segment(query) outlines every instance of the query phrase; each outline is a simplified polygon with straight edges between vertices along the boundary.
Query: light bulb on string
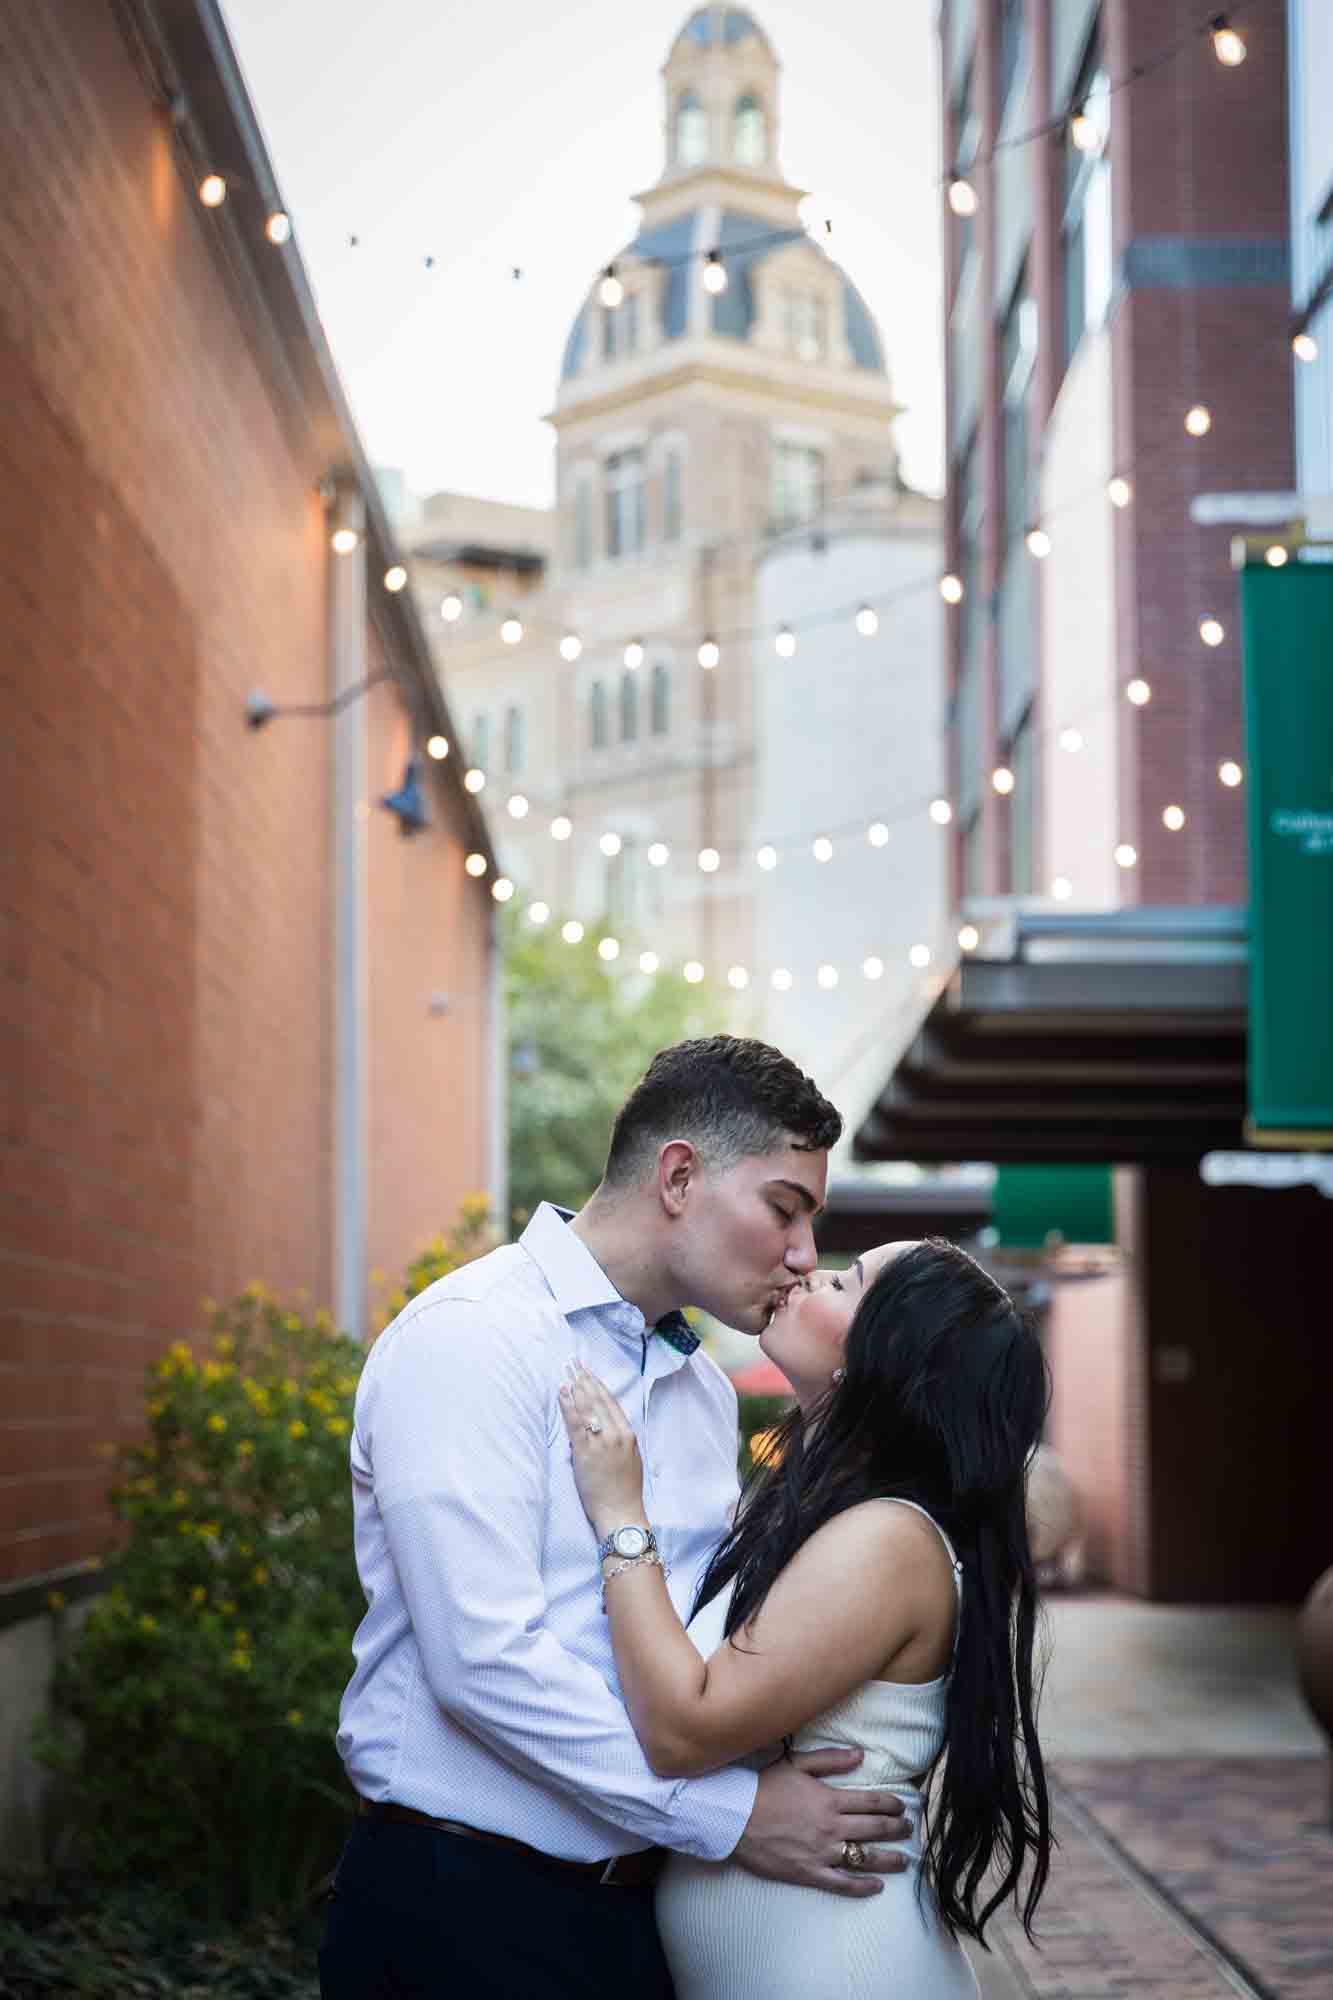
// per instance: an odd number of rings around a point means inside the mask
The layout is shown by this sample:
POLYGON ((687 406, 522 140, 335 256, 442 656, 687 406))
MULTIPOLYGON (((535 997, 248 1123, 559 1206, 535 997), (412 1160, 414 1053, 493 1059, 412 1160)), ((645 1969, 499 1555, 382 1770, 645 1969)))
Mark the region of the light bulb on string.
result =
POLYGON ((1077 728, 1067 727, 1060 732, 1059 743, 1062 750, 1072 754, 1081 751, 1084 746, 1084 739, 1082 733, 1077 728))
POLYGON ((1100 148, 1100 133, 1096 121, 1089 115, 1086 104, 1081 104, 1069 120, 1069 138, 1075 149, 1085 154, 1095 154, 1100 148))
POLYGON ((686 982, 692 984, 698 984, 702 982, 705 976, 704 966, 697 960, 689 960, 682 967, 682 975, 686 982))
POLYGON ((777 850, 772 845, 766 844, 757 849, 756 860, 758 866, 765 871, 770 871, 776 867, 778 862, 777 850))
POLYGON ((791 990, 793 983, 793 976, 787 968, 779 967, 772 972, 770 982, 774 989, 781 992, 786 992, 791 990))
POLYGON ((1137 677, 1130 680, 1126 685, 1125 691, 1126 697, 1132 705, 1140 707, 1146 706, 1151 698, 1151 689, 1149 683, 1144 679, 1137 677))
POLYGON ((862 605, 857 611, 855 621, 857 631, 860 636, 868 638, 876 635, 879 629, 879 617, 875 610, 867 605, 862 605))
POLYGON ((441 761, 448 757, 450 750, 448 739, 441 735, 435 734, 428 739, 426 747, 428 754, 433 760, 441 761))
POLYGON ((1118 509, 1125 509, 1130 505, 1133 497, 1133 488, 1129 479, 1121 475, 1115 475, 1108 481, 1107 492, 1110 503, 1118 509))
POLYGON ((571 919, 566 921, 561 927, 561 937, 567 943, 572 945, 581 942, 584 936, 584 926, 580 921, 571 919))
POLYGON ((464 864, 466 872, 474 878, 481 878, 486 874, 488 865, 485 856, 478 852, 472 852, 467 856, 464 864))
POLYGON ((1245 61, 1247 52, 1246 45, 1241 35, 1230 25, 1226 15, 1218 14, 1209 24, 1214 52, 1219 63, 1227 67, 1238 67, 1245 61))
POLYGON ((624 287, 617 274, 615 264, 607 266, 599 285, 598 293, 601 304, 612 311, 621 305, 624 298, 624 287))
POLYGON ((998 766, 993 771, 991 777, 991 783, 995 792, 1001 796, 1009 796, 1015 788, 1015 777, 1013 772, 1008 766, 998 766))
POLYGON ((599 848, 603 855, 609 858, 619 855, 622 850, 622 838, 613 831, 606 831, 599 837, 599 848))
POLYGON ((1033 526, 1026 532, 1025 539, 1028 550, 1035 559, 1043 560, 1051 554, 1052 543, 1049 533, 1041 526, 1033 526))
POLYGON ((349 527, 342 527, 335 530, 331 537, 331 545, 334 551, 341 555, 352 553, 359 546, 359 537, 356 531, 349 527))
POLYGON ((699 646, 697 656, 699 666, 706 670, 713 670, 718 666, 720 659, 720 649, 716 641, 711 638, 706 638, 699 646))
POLYGON ((729 968, 727 975, 727 983, 733 990, 740 991, 749 986, 749 972, 744 966, 734 965, 729 968))
POLYGON ((837 970, 833 965, 825 963, 819 966, 816 974, 817 982, 821 989, 828 991, 833 990, 839 984, 839 975, 837 970))
POLYGON ((775 650, 779 656, 785 659, 790 659, 795 655, 797 648, 797 642, 794 634, 789 627, 782 627, 776 636, 775 641, 775 650))
POLYGON ((1292 338, 1292 349, 1297 359, 1305 363, 1310 363, 1316 360, 1319 354, 1319 346, 1315 337, 1305 330, 1301 330, 1292 338))
POLYGON ((654 842, 648 847, 646 857, 650 865, 657 868, 665 866, 670 859, 670 851, 668 846, 661 842, 654 842))
POLYGON ((1181 830, 1186 822, 1186 815, 1183 809, 1177 804, 1168 804, 1162 812, 1162 821, 1167 830, 1175 832, 1181 830))
POLYGON ((528 814, 530 808, 529 801, 526 796, 520 793, 515 793, 507 800, 507 810, 510 816, 517 821, 524 819, 528 814))
POLYGON ((1069 878, 1062 876, 1056 876, 1051 883, 1051 895, 1056 900, 1063 901, 1071 899, 1073 891, 1073 885, 1069 878))
POLYGON ((567 815, 561 814, 555 816, 550 823, 549 830, 551 837, 560 843, 566 841, 572 836, 573 826, 571 819, 567 815))
POLYGON ((486 773, 477 767, 473 767, 466 770, 463 781, 465 788, 469 793, 478 794, 484 789, 486 782, 486 773))
POLYGON ((541 927, 549 920, 550 914, 549 906, 544 901, 536 901, 530 905, 526 914, 529 922, 537 927, 541 927))
POLYGON ((1243 780, 1243 769, 1236 761, 1228 759, 1218 765, 1218 776, 1221 783, 1228 788, 1235 788, 1240 786, 1243 780))
POLYGON ((639 640, 633 640, 626 645, 623 656, 623 664, 627 669, 632 671, 636 670, 642 665, 644 658, 644 646, 639 640))
POLYGON ((491 886, 491 892, 493 897, 497 902, 504 903, 508 902, 514 894, 514 884, 510 878, 500 876, 495 879, 491 886))
POLYGON ((706 847, 699 851, 697 858, 698 867, 702 872, 710 874, 717 872, 720 866, 720 854, 715 848, 706 847))
POLYGON ((639 954, 638 965, 640 972, 646 975, 655 975, 659 969, 660 961, 657 953, 650 951, 644 951, 639 954))
POLYGON ((815 838, 812 844, 812 854, 817 863, 826 863, 832 859, 834 851, 833 842, 823 835, 815 838))
POLYGON ((971 952, 977 949, 980 942, 980 934, 976 926, 969 923, 962 926, 958 931, 957 940, 960 949, 965 952, 971 952))
POLYGON ((878 981, 883 976, 885 969, 884 961, 876 955, 871 955, 864 960, 862 966, 862 974, 870 982, 878 981))
POLYGON ((446 594, 442 600, 440 609, 442 619, 448 623, 456 622, 463 612, 463 601, 460 595, 454 591, 446 594))
POLYGON ((198 197, 203 206, 210 208, 219 208, 227 197, 227 183, 221 175, 212 173, 205 176, 201 181, 198 188, 198 197))
POLYGON ((559 645, 560 656, 567 662, 572 663, 580 657, 583 649, 581 638, 572 631, 562 636, 559 645))
POLYGON ((953 816, 953 810, 949 801, 943 798, 935 798, 929 806, 929 816, 936 825, 943 826, 949 824, 953 816))
POLYGON ((919 970, 925 969, 930 964, 931 954, 929 949, 924 943, 916 943, 910 947, 908 955, 909 961, 913 968, 919 970))
POLYGON ((867 830, 867 840, 872 847, 881 848, 888 844, 890 836, 889 828, 885 823, 877 821, 872 823, 867 830))
POLYGON ((703 273, 703 283, 706 290, 715 297, 725 292, 728 286, 728 275, 718 250, 714 249, 707 253, 703 273))
POLYGON ((620 955, 620 942, 612 936, 605 936, 598 942, 598 955, 606 963, 614 962, 620 955))
POLYGON ((964 594, 964 587, 960 578, 955 573, 946 573, 939 580, 939 592, 944 601, 951 605, 957 605, 962 601, 964 594))
POLYGON ((268 215, 265 225, 265 234, 270 243, 279 248, 291 239, 292 228, 289 216, 283 210, 275 210, 268 215))
POLYGON ((1265 552, 1265 561, 1268 566, 1278 568, 1285 566, 1289 560, 1289 552, 1283 545, 1273 544, 1265 552))
POLYGON ((502 623, 500 627, 500 635, 503 642, 508 645, 517 645, 523 637, 523 624, 516 614, 511 613, 502 623))
POLYGON ((1127 842, 1121 842, 1114 850, 1113 857, 1117 866, 1124 870, 1132 869, 1137 863, 1138 856, 1137 851, 1133 845, 1127 842))
POLYGON ((1211 412, 1207 406, 1197 403, 1188 410, 1184 419, 1184 426, 1188 434, 1196 438, 1201 438, 1210 431, 1212 423, 1211 412))
POLYGON ((406 568, 398 563, 386 570, 383 580, 385 590, 391 594, 397 594, 407 585, 408 575, 406 568))
POLYGON ((950 179, 947 191, 948 204, 953 213, 960 218, 967 218, 976 214, 979 204, 977 193, 971 181, 961 174, 954 174, 950 179))
POLYGON ((1207 645, 1214 648, 1220 646, 1225 638, 1225 629, 1219 620, 1208 616, 1200 622, 1199 629, 1200 638, 1207 645))

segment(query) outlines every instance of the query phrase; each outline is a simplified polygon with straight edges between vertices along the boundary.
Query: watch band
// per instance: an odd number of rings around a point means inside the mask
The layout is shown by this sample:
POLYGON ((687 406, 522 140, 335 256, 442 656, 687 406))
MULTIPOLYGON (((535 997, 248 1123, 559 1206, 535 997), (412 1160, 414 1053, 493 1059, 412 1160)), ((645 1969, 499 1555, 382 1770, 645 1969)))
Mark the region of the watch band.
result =
MULTIPOLYGON (((644 1537, 644 1547, 628 1560, 640 1559, 643 1555, 657 1552, 658 1546, 653 1529, 640 1523, 629 1523, 624 1526, 633 1529, 635 1533, 644 1537)), ((625 1531, 624 1527, 614 1530, 598 1544, 597 1558, 600 1563, 609 1557, 623 1553, 616 1546, 617 1537, 625 1531)))

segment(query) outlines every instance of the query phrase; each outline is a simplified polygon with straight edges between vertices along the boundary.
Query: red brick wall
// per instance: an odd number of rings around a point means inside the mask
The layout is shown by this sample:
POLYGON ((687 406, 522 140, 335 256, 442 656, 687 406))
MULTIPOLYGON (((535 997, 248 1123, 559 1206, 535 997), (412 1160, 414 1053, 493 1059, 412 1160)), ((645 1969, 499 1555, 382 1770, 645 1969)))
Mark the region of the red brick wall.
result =
MULTIPOLYGON (((0 0, 0 650, 4 713, 0 745, 0 1075, 0 1585, 78 1561, 105 1541, 97 1442, 133 1427, 145 1361, 194 1324, 201 1295, 225 1296, 254 1277, 327 1300, 331 1286, 331 1071, 328 726, 316 721, 277 722, 257 737, 241 721, 246 691, 258 685, 280 703, 326 694, 326 536, 309 441, 265 386, 255 328, 236 307, 210 239, 217 227, 180 178, 171 141, 105 5, 0 0)), ((416 910, 461 989, 479 982, 477 896, 466 924, 455 832, 412 859, 416 910)), ((456 1035, 457 1109, 435 1182, 440 1207, 484 1171, 473 1087, 480 1047, 456 1035)), ((420 1147, 398 1171, 404 1074, 429 1045, 424 1024, 403 1026, 392 1087, 383 1093, 377 1196, 392 1205, 419 1170, 420 1147)), ((374 985, 387 1025, 405 928, 381 928, 374 985)))

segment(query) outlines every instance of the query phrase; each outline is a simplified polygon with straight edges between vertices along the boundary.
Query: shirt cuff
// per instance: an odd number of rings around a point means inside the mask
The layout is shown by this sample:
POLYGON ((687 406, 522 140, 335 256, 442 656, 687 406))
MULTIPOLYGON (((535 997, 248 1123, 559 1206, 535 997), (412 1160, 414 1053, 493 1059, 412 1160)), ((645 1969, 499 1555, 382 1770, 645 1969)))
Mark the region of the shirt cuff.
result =
POLYGON ((732 1854, 752 1816, 759 1781, 758 1774, 744 1765, 734 1765, 685 1782, 678 1791, 671 1849, 704 1861, 723 1861, 732 1854))

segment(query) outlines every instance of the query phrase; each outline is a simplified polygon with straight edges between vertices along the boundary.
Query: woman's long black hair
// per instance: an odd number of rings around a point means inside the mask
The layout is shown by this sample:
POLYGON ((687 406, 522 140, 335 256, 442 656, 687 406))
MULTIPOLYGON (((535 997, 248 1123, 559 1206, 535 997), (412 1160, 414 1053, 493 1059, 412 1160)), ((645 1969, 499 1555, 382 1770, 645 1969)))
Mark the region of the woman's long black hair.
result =
POLYGON ((931 1514, 953 1541, 964 1566, 957 1650, 947 1694, 946 1732, 924 1853, 941 1917, 951 1932, 982 1939, 986 1922, 1028 1877, 1020 1909, 1028 1935, 1047 1878, 1052 1844, 1049 1801, 1036 1729, 1033 1663, 1037 1595, 1025 1508, 1025 1467, 1041 1435, 1048 1401, 1047 1373, 1037 1334, 998 1284, 970 1257, 946 1241, 928 1240, 898 1252, 866 1290, 847 1335, 844 1378, 808 1413, 792 1410, 749 1479, 732 1530, 711 1559, 699 1586, 696 1610, 735 1579, 725 1630, 730 1638, 753 1620, 779 1573, 811 1535, 843 1509, 877 1496, 911 1500, 931 1514))

